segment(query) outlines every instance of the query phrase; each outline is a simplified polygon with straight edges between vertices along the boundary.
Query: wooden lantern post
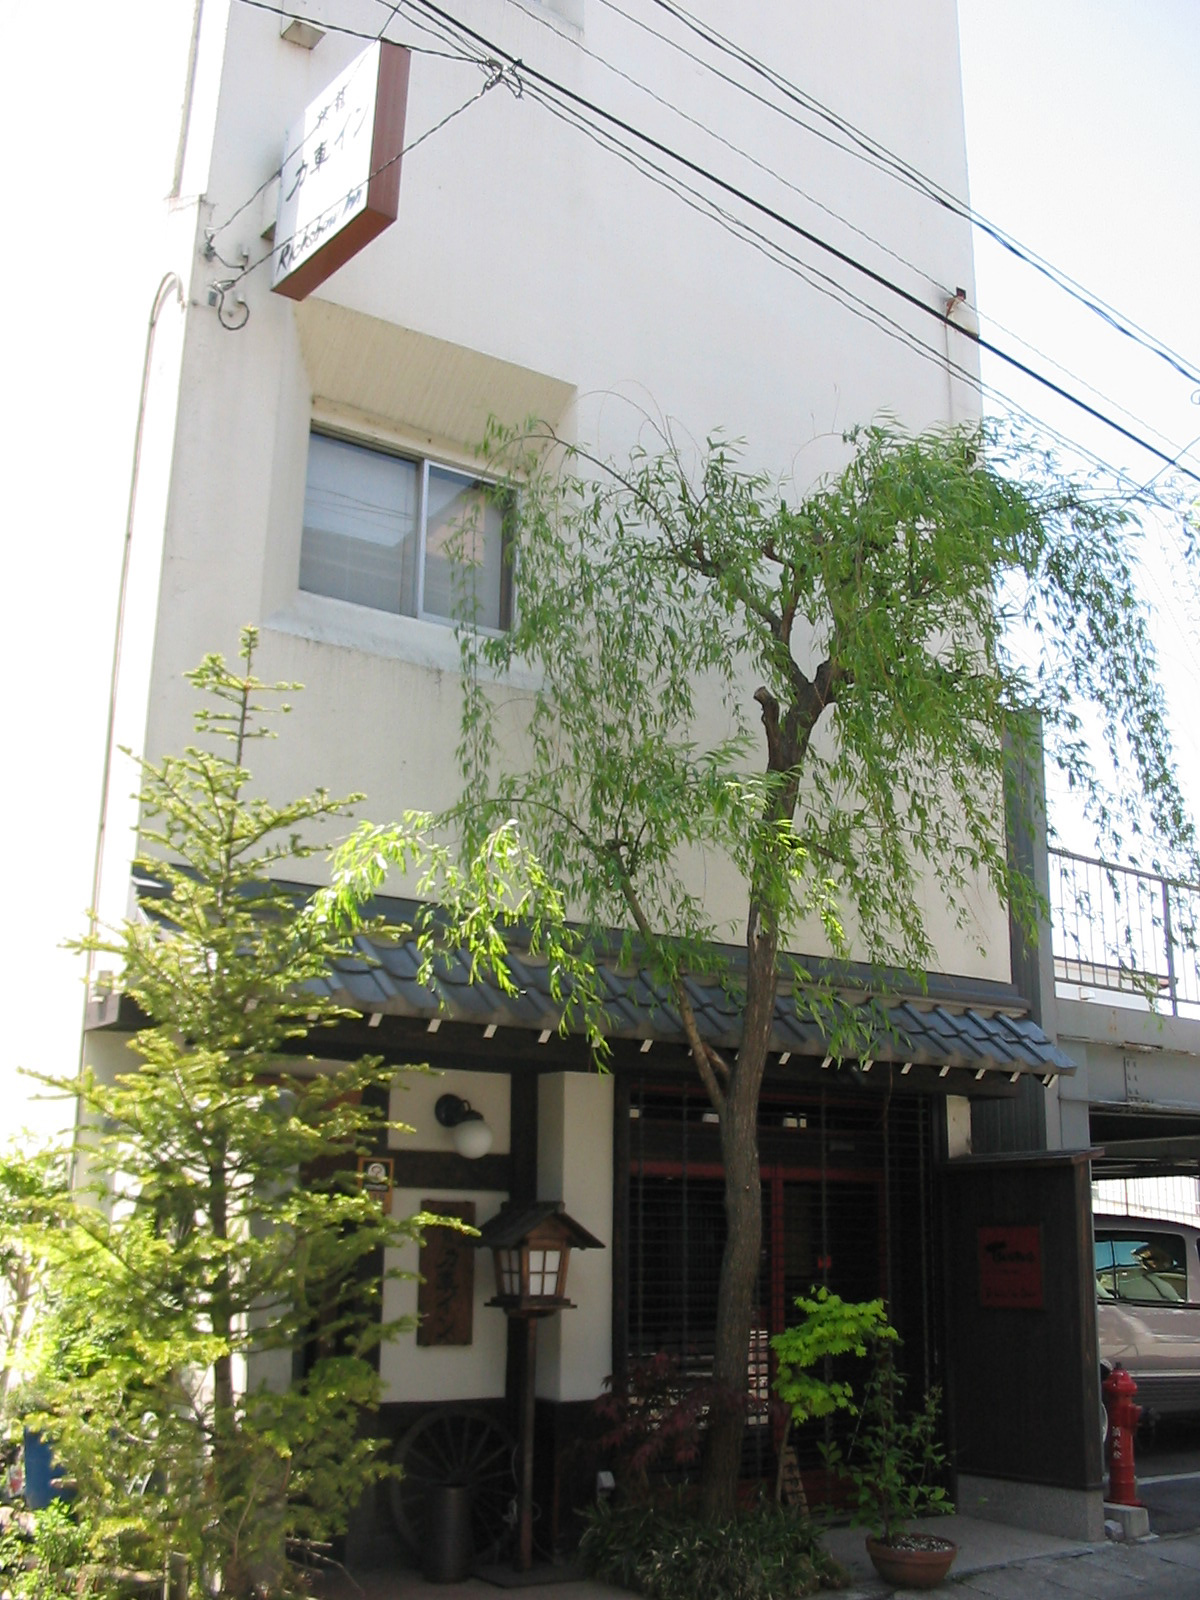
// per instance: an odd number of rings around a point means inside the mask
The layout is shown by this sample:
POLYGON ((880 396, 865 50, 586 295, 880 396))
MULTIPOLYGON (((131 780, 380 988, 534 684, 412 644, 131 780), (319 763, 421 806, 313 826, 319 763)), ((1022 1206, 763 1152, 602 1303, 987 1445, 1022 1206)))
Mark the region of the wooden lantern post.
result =
POLYGON ((496 1217, 482 1227, 476 1245, 493 1251, 497 1293, 486 1304, 504 1309, 506 1315, 525 1324, 520 1349, 517 1413, 521 1468, 518 1489, 518 1536, 515 1570, 528 1571, 533 1563, 533 1452, 536 1378, 536 1333, 538 1319, 574 1306, 565 1296, 570 1249, 603 1248, 603 1243, 565 1213, 562 1201, 541 1201, 524 1204, 506 1204, 496 1217))

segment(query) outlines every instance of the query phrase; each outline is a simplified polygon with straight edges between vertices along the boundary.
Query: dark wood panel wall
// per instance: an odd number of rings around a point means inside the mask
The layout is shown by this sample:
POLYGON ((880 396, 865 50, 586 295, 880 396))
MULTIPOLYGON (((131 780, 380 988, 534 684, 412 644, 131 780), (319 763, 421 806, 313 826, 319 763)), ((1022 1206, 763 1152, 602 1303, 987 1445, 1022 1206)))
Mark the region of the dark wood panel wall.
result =
POLYGON ((1044 1155, 1039 1158, 969 1158, 947 1164, 942 1181, 949 1347, 947 1410, 952 1456, 957 1471, 1074 1489, 1096 1489, 1101 1481, 1098 1367, 1088 1158, 1086 1152, 1044 1155), (1040 1240, 1040 1305, 995 1303, 996 1285, 982 1282, 980 1229, 1037 1229, 1040 1240))

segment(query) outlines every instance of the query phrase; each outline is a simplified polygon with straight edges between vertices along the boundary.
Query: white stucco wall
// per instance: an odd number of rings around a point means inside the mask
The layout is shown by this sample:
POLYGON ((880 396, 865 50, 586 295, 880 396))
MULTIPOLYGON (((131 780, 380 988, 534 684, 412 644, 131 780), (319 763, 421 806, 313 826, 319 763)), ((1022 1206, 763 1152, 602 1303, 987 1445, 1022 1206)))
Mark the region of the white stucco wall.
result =
MULTIPOLYGON (((412 1401, 435 1397, 448 1400, 503 1396, 505 1375, 506 1334, 504 1313, 484 1304, 494 1293, 492 1262, 487 1252, 478 1252, 475 1258, 472 1339, 468 1346, 419 1347, 414 1332, 403 1333, 380 1348, 380 1370, 385 1401, 412 1401)), ((494 1133, 493 1152, 501 1155, 509 1150, 509 1078, 504 1074, 404 1071, 399 1073, 390 1098, 389 1117, 412 1128, 412 1133, 393 1131, 389 1138, 390 1148, 453 1153, 452 1131, 438 1125, 434 1113, 435 1102, 444 1092, 463 1096, 482 1114, 494 1133)), ((427 1187, 420 1190, 397 1187, 392 1196, 393 1215, 410 1216, 428 1205, 436 1213, 439 1201, 471 1201, 475 1205, 477 1227, 495 1215, 506 1196, 495 1191, 427 1187)), ((384 1279, 383 1319, 416 1314, 418 1287, 415 1277, 384 1279)), ((417 1244, 386 1252, 385 1270, 416 1274, 420 1262, 417 1244)))
POLYGON ((606 1248, 572 1252, 569 1264, 568 1297, 575 1307, 543 1321, 538 1332, 537 1395, 559 1401, 594 1399, 612 1370, 612 1268, 613 1120, 614 1079, 608 1074, 561 1073, 541 1076, 539 1083, 538 1193, 541 1199, 562 1199, 567 1213, 601 1241, 606 1248))
MULTIPOLYGON (((240 282, 250 319, 238 333, 221 328, 206 286, 266 257, 259 203, 244 204, 279 164, 284 128, 363 45, 333 31, 311 52, 281 40, 277 15, 226 0, 205 0, 194 120, 183 153, 176 231, 194 230, 182 353, 163 390, 155 447, 165 478, 165 509, 146 503, 164 537, 140 537, 139 610, 156 609, 152 648, 125 675, 121 736, 154 758, 189 741, 194 701, 182 675, 212 649, 233 655, 244 623, 261 628, 258 676, 305 684, 281 738, 254 748, 255 785, 281 800, 318 786, 367 794, 359 814, 383 820, 454 798, 458 651, 450 629, 299 592, 299 558, 308 438, 313 423, 468 469, 490 412, 515 423, 532 414, 618 458, 665 423, 685 445, 718 430, 745 441, 745 464, 785 478, 794 497, 843 459, 842 430, 886 415, 911 430, 975 415, 976 391, 947 370, 946 355, 974 371, 973 347, 760 217, 755 223, 836 283, 839 300, 725 232, 525 97, 498 86, 404 158, 399 220, 301 306, 272 295, 265 263, 240 282), (204 259, 205 228, 228 263, 204 259)), ((968 228, 875 168, 782 120, 632 29, 599 0, 463 0, 457 14, 509 52, 710 167, 937 308, 974 286, 968 228), (704 125, 686 124, 603 67, 616 62, 704 125), (772 169, 749 167, 729 143, 772 169)), ((967 194, 955 0, 846 0, 835 7, 693 0, 694 10, 957 195, 967 194)), ((599 1075, 551 1074, 540 1079, 538 1196, 557 1199, 607 1247, 572 1256, 568 1310, 539 1326, 538 1393, 547 1400, 591 1400, 612 1368, 612 1080, 599 1075)), ((504 1395, 506 1320, 492 1307, 491 1261, 476 1258, 471 1345, 421 1349, 409 1332, 380 1351, 386 1400, 467 1400, 504 1395)), ((454 1143, 432 1114, 440 1093, 464 1094, 489 1120, 498 1154, 510 1149, 508 1076, 458 1070, 401 1076, 391 1112, 415 1131, 391 1136, 394 1150, 451 1151, 454 1143)), ((1009 978, 1006 914, 982 884, 966 897, 974 925, 965 938, 931 886, 924 901, 937 967, 970 976, 1009 978)), ((407 116, 410 143, 466 101, 484 82, 476 64, 416 55, 407 116)), ((725 863, 697 856, 688 867, 712 914, 737 939, 744 891, 725 863)), ((374 34, 384 17, 377 0, 293 0, 306 17, 374 34)), ((394 1192, 395 1213, 471 1199, 482 1225, 505 1199, 495 1191, 425 1187, 394 1192)), ((416 1313, 417 1285, 411 1277, 384 1283, 384 1317, 416 1313)), ((123 1047, 94 1037, 91 1058, 113 1070, 123 1047)), ((387 1268, 417 1271, 416 1245, 388 1253, 387 1268)), ((951 1105, 947 1124, 955 1148, 967 1135, 962 1105, 951 1105)), ((388 36, 432 44, 399 17, 388 36)), ((798 949, 822 950, 816 926, 797 935, 798 949)), ((111 864, 122 897, 128 881, 124 863, 111 864)), ((702 732, 723 733, 714 707, 702 732)), ((520 708, 505 692, 511 728, 520 708)))
MULTIPOLYGON (((887 413, 911 429, 973 414, 974 392, 946 370, 946 332, 782 231, 772 234, 929 345, 926 358, 695 213, 538 107, 498 87, 404 158, 400 219, 300 307, 271 294, 265 264, 239 284, 251 311, 245 329, 227 333, 204 302, 206 282, 228 270, 195 256, 145 729, 149 753, 178 748, 189 737, 192 700, 181 674, 212 648, 232 653, 244 622, 263 627, 259 675, 305 683, 283 740, 255 750, 256 780, 280 798, 318 784, 367 793, 362 813, 379 819, 447 801, 455 793, 456 653, 450 630, 298 592, 298 557, 308 432, 313 418, 466 465, 491 410, 516 421, 534 410, 619 457, 661 418, 685 441, 719 429, 746 440, 746 461, 806 485, 840 458, 842 429, 887 413)), ((639 34, 594 0, 576 6, 582 29, 561 25, 561 8, 470 0, 463 19, 515 55, 691 155, 936 306, 973 281, 968 230, 948 214, 859 160, 789 125, 639 34), (637 92, 593 57, 611 60, 803 189, 809 200, 637 92)), ((755 53, 959 195, 967 192, 954 0, 917 0, 903 8, 862 0, 833 8, 801 8, 757 0, 736 14, 705 0, 699 14, 753 44, 755 53)), ((331 31, 311 53, 280 39, 277 16, 248 7, 230 6, 214 137, 205 159, 199 124, 184 169, 207 177, 200 214, 227 260, 265 255, 258 204, 222 226, 280 162, 282 129, 362 45, 331 31)), ((962 939, 936 894, 927 909, 941 968, 1006 979, 1009 952, 1003 912, 982 886, 973 903, 979 938, 962 939)), ((478 89, 479 68, 421 53, 413 61, 408 117, 410 142, 478 89)), ((695 883, 737 938, 742 888, 721 862, 695 861, 695 883)), ((368 32, 381 21, 375 0, 306 0, 306 15, 368 32)), ((952 334, 955 360, 972 363, 964 340, 952 334)), ((796 943, 820 950, 815 927, 796 943)), ((398 21, 391 36, 422 38, 398 21)))
MULTIPOLYGON (((460 1400, 503 1396, 505 1387, 506 1321, 503 1311, 485 1306, 495 1291, 491 1259, 485 1251, 475 1253, 471 1344, 462 1346, 418 1346, 415 1332, 402 1333, 380 1348, 380 1371, 385 1401, 460 1400)), ((397 1189, 393 1193, 393 1214, 399 1217, 413 1215, 430 1201, 436 1211, 437 1201, 472 1201, 476 1207, 476 1227, 492 1219, 505 1197, 493 1191, 397 1189)), ((417 1285, 414 1277, 384 1280, 383 1320, 417 1313, 417 1285)), ((418 1247, 412 1243, 401 1250, 386 1251, 385 1270, 417 1273, 418 1247)))

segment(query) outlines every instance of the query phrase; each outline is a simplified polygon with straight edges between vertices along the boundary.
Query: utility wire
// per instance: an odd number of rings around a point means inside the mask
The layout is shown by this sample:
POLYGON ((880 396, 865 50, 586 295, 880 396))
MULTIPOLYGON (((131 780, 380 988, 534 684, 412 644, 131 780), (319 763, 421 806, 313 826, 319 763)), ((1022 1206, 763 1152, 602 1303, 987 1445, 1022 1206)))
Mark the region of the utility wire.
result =
MULTIPOLYGON (((1153 353, 1191 382, 1200 382, 1198 370, 1162 341, 1112 307, 1067 274, 974 209, 948 189, 795 84, 717 30, 702 23, 675 0, 649 0, 713 48, 729 56, 842 133, 852 144, 839 147, 886 167, 936 203, 975 224, 1005 250, 1033 268, 1113 328, 1153 353)), ((648 32, 712 71, 717 70, 665 35, 647 27, 648 32)), ((638 22, 612 0, 600 1, 632 22, 638 22)), ((721 73, 717 74, 747 93, 745 86, 721 73)))
POLYGON ((946 370, 997 401, 1002 409, 1023 419, 1040 434, 1049 437, 1069 452, 1087 460, 1101 474, 1128 490, 1125 504, 1140 497, 1170 508, 1157 496, 1150 497, 1129 475, 1020 404, 1011 394, 999 389, 949 357, 948 353, 929 345, 880 309, 863 300, 836 280, 803 263, 794 254, 704 196, 590 122, 573 108, 562 107, 533 85, 527 92, 555 115, 625 161, 637 171, 702 214, 709 217, 821 293, 828 295, 850 312, 906 346, 942 370, 946 370))
POLYGON ((973 329, 954 323, 948 312, 931 305, 886 276, 774 208, 761 201, 661 141, 518 58, 438 6, 434 0, 409 0, 479 46, 507 63, 523 77, 613 127, 810 244, 927 317, 949 327, 1056 396, 1200 484, 1200 474, 1178 464, 1166 452, 973 329))
POLYGON ((808 266, 775 241, 771 240, 705 197, 591 124, 572 108, 562 108, 535 86, 529 86, 526 93, 560 119, 695 210, 718 223, 772 261, 797 276, 817 292, 829 296, 849 312, 936 366, 993 399, 1008 415, 1017 417, 1067 451, 1086 459, 1096 471, 1128 490, 1124 504, 1140 498, 1163 504, 1120 469, 1024 407, 1014 397, 991 384, 944 352, 930 345, 895 320, 825 275, 808 266))
POLYGON ((1005 392, 981 379, 978 374, 918 337, 915 333, 835 280, 807 264, 780 244, 754 229, 751 224, 732 215, 713 200, 620 141, 613 134, 591 123, 573 107, 562 107, 536 85, 527 85, 527 95, 569 126, 577 129, 601 148, 613 154, 692 209, 727 229, 773 262, 796 275, 816 291, 831 298, 849 312, 936 366, 995 399, 1008 414, 1020 417, 1040 434, 1049 437, 1069 452, 1082 456, 1102 475, 1132 489, 1132 498, 1138 497, 1139 489, 1130 476, 1075 440, 1057 430, 1005 392))
POLYGON ((1015 399, 923 340, 828 276, 808 267, 777 242, 769 239, 704 196, 615 139, 609 132, 595 127, 572 108, 562 108, 535 86, 528 86, 528 94, 551 112, 691 207, 714 220, 821 293, 832 297, 851 313, 892 337, 940 369, 960 378, 995 401, 1001 410, 1024 421, 1040 436, 1051 439, 1069 454, 1086 459, 1097 473, 1125 490, 1124 506, 1138 499, 1170 512, 1176 507, 1149 491, 1154 481, 1140 486, 1127 473, 1075 439, 1061 432, 1015 399))
MULTIPOLYGON (((572 46, 593 61, 793 193, 907 269, 923 282, 933 282, 928 272, 750 152, 724 136, 708 123, 694 116, 576 38, 570 38, 572 46)), ((1126 418, 1144 433, 1150 433, 1170 449, 1174 442, 1157 427, 1023 337, 964 297, 964 304, 994 328, 1126 418)), ((556 34, 560 32, 548 18, 535 13, 535 19, 545 28, 556 34)), ((614 4, 612 8, 632 22, 637 20, 614 4)), ((647 29, 653 38, 665 39, 656 30, 647 29)))
MULTIPOLYGON (((1174 468, 1193 481, 1200 481, 1196 474, 1180 464, 1178 456, 1169 456, 1129 430, 1123 428, 1058 385, 1052 383, 971 330, 964 328, 950 317, 872 271, 800 227, 718 178, 698 164, 689 161, 635 128, 627 124, 541 73, 531 68, 510 53, 492 45, 486 38, 427 0, 400 0, 399 5, 389 5, 389 15, 384 24, 384 30, 401 7, 411 13, 419 6, 433 14, 429 22, 410 15, 410 19, 423 32, 442 41, 456 43, 460 48, 452 52, 428 52, 435 55, 442 54, 458 60, 474 60, 482 66, 488 65, 488 59, 480 50, 491 50, 505 58, 509 64, 509 83, 513 83, 522 73, 545 86, 549 92, 555 91, 617 127, 626 128, 632 137, 655 148, 697 174, 708 179, 734 196, 742 199, 754 209, 762 211, 793 231, 844 258, 846 262, 874 277, 922 311, 998 356, 1001 360, 1013 365, 1075 405, 1093 415, 1163 461, 1163 471, 1174 468), (464 44, 468 53, 463 53, 464 44)), ((1109 464, 1074 440, 1049 427, 1043 420, 1017 403, 1013 397, 989 384, 981 384, 978 374, 948 360, 946 354, 927 345, 877 308, 853 295, 845 286, 810 266, 806 267, 796 258, 788 255, 778 243, 754 232, 749 224, 735 220, 709 200, 700 202, 695 191, 691 191, 692 198, 684 201, 702 211, 802 278, 819 292, 828 293, 854 314, 863 317, 882 331, 900 339, 906 344, 942 367, 947 367, 973 385, 978 385, 1070 449, 1078 452, 1108 473, 1116 471, 1109 464), (847 297, 861 308, 856 312, 848 302, 847 297)), ((638 165, 627 152, 624 158, 631 161, 644 175, 661 182, 681 198, 685 198, 673 185, 677 180, 667 181, 662 168, 654 169, 660 176, 656 179, 641 157, 638 165)), ((236 278, 227 281, 224 287, 228 288, 260 267, 274 252, 274 247, 257 261, 241 269, 236 278)), ((382 35, 370 34, 326 22, 327 30, 357 37, 366 37, 373 41, 382 35)), ((448 117, 403 151, 402 155, 443 126, 448 117)), ((267 5, 264 0, 241 0, 245 3, 269 10, 281 9, 267 5)), ((549 95, 534 97, 550 109, 549 95)), ((577 118, 571 125, 585 129, 584 118, 577 118)), ((1125 473, 1116 472, 1118 479, 1124 482, 1131 482, 1125 473)), ((450 116, 456 115, 472 103, 476 95, 450 116)), ((620 147, 609 144, 605 148, 616 149, 620 147)), ((601 0, 606 4, 612 4, 612 0, 601 0)), ((380 0, 380 4, 387 4, 389 0, 380 0)), ((1132 498, 1142 497, 1139 491, 1132 498)))

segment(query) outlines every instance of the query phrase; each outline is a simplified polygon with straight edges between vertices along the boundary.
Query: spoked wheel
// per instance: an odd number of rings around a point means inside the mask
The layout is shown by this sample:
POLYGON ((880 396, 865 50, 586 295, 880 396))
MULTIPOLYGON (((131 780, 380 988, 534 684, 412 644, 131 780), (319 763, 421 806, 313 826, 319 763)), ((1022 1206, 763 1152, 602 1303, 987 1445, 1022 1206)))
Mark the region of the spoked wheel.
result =
POLYGON ((451 1405, 427 1413, 399 1438, 391 1459, 402 1469, 402 1477, 390 1482, 391 1509, 398 1529, 412 1552, 420 1554, 428 1536, 430 1491, 441 1486, 465 1486, 471 1490, 471 1516, 475 1558, 482 1561, 494 1560, 509 1540, 514 1526, 517 1488, 514 1470, 515 1443, 505 1428, 486 1412, 472 1407, 451 1405))

